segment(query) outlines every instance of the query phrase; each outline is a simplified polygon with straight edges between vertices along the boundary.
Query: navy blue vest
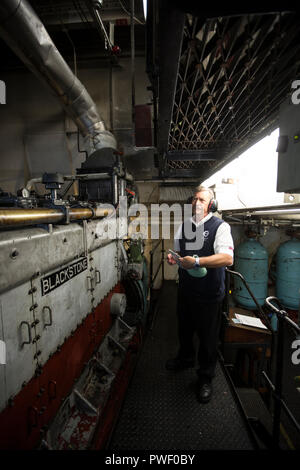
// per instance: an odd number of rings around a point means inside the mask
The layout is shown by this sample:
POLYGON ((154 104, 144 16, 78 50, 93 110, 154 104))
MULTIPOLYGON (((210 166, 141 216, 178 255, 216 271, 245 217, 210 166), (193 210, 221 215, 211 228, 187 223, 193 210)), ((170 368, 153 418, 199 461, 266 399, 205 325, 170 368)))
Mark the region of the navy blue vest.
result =
MULTIPOLYGON (((223 300, 225 292, 225 267, 219 268, 207 268, 207 275, 202 278, 193 277, 185 269, 179 268, 179 286, 189 293, 205 303, 214 302, 219 302, 223 300)), ((218 228, 224 221, 214 216, 212 216, 209 220, 204 223, 203 236, 204 234, 204 242, 202 248, 197 250, 186 250, 186 243, 192 243, 195 239, 189 239, 185 237, 184 227, 187 222, 184 222, 182 226, 182 237, 179 241, 180 247, 180 254, 182 257, 187 256, 192 256, 196 254, 200 257, 206 257, 214 254, 214 244, 216 232, 218 228)), ((192 231, 196 232, 197 228, 195 224, 192 224, 192 231)))

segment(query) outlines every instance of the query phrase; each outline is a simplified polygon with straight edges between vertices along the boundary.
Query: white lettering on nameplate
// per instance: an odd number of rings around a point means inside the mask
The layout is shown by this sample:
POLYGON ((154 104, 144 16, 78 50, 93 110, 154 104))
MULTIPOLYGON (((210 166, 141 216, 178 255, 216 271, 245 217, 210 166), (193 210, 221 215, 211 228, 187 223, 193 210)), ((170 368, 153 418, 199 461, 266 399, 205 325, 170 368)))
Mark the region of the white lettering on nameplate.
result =
POLYGON ((87 269, 87 258, 85 257, 80 259, 66 267, 49 275, 45 277, 41 280, 42 296, 43 296, 50 292, 87 269))

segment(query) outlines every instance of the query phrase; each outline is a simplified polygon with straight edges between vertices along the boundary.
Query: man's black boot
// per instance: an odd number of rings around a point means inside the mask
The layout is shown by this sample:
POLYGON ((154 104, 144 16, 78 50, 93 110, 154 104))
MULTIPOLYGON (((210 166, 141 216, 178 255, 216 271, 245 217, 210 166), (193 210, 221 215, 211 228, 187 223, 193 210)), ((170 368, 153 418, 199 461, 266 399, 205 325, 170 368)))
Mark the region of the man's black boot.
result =
POLYGON ((166 361, 165 368, 168 370, 173 371, 177 371, 186 369, 194 367, 194 360, 190 359, 191 360, 187 360, 179 358, 175 357, 177 358, 170 359, 166 361))
POLYGON ((207 379, 209 380, 203 380, 199 382, 197 390, 197 397, 200 403, 207 403, 210 401, 212 394, 213 389, 212 386, 211 380, 207 379))

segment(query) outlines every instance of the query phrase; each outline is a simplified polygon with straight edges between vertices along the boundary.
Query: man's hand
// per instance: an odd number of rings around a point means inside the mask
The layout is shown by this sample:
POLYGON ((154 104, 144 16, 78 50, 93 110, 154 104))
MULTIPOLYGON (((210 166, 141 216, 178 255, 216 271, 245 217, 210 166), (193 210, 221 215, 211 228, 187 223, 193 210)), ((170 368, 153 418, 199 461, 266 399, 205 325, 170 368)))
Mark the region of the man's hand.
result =
POLYGON ((175 265, 176 263, 176 262, 170 253, 167 255, 167 261, 169 265, 175 265))
POLYGON ((179 258, 181 265, 184 269, 190 269, 194 267, 195 265, 195 258, 191 256, 186 256, 182 258, 179 258))
MULTIPOLYGON (((212 268, 217 268, 221 267, 230 266, 233 264, 233 258, 231 255, 220 253, 221 254, 216 254, 205 257, 200 257, 199 262, 201 267, 212 268)), ((195 258, 190 256, 186 256, 179 259, 182 267, 186 269, 192 269, 195 265, 195 258)))

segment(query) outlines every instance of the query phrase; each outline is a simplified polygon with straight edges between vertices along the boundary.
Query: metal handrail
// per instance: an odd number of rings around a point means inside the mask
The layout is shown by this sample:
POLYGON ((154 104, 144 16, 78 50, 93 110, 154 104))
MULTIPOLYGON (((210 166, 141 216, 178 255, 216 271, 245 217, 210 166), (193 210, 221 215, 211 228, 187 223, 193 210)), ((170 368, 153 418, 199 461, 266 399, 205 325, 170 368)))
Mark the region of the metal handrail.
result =
POLYGON ((283 309, 279 299, 273 296, 266 298, 265 303, 274 311, 277 316, 278 323, 277 328, 277 332, 278 336, 276 352, 276 362, 275 387, 264 370, 262 374, 266 380, 272 391, 273 397, 275 401, 274 407, 273 430, 273 436, 274 442, 278 448, 279 447, 280 431, 280 425, 281 407, 286 412, 287 416, 294 425, 300 434, 300 425, 286 404, 282 397, 282 387, 283 365, 284 341, 284 328, 287 323, 290 326, 299 334, 300 330, 299 326, 289 318, 287 312, 283 309), (280 308, 276 308, 271 302, 272 300, 277 302, 280 308))
POLYGON ((150 252, 150 255, 153 255, 157 248, 163 240, 164 239, 160 239, 155 246, 150 252))
POLYGON ((229 386, 233 396, 244 419, 246 425, 246 429, 251 440, 256 449, 258 447, 257 442, 254 431, 247 417, 247 415, 245 409, 241 400, 238 394, 232 378, 229 373, 225 364, 225 361, 223 356, 219 349, 218 349, 217 353, 218 353, 219 364, 220 364, 226 380, 229 386))
POLYGON ((163 261, 161 260, 158 267, 156 272, 152 280, 151 279, 152 283, 153 284, 159 272, 162 265, 163 261))
MULTIPOLYGON (((295 418, 283 399, 282 398, 282 386, 283 364, 284 332, 284 325, 287 324, 293 328, 297 334, 300 334, 300 327, 288 317, 287 313, 283 308, 278 298, 271 296, 265 299, 266 305, 272 309, 277 316, 278 322, 277 331, 278 337, 276 353, 276 362, 275 385, 272 382, 264 370, 262 371, 262 375, 266 380, 272 391, 273 396, 275 400, 274 411, 272 436, 274 445, 279 448, 280 428, 280 424, 281 408, 283 408, 291 422, 293 423, 299 433, 300 433, 300 424, 295 418), (271 302, 272 300, 277 302, 277 303, 280 308, 276 308, 271 302)), ((253 299, 257 307, 263 318, 267 320, 268 324, 272 326, 262 310, 243 276, 239 273, 226 268, 225 271, 231 274, 238 276, 243 282, 249 293, 253 299)))
POLYGON ((164 251, 165 253, 164 246, 164 240, 160 239, 154 248, 150 252, 150 289, 152 290, 154 282, 160 270, 161 267, 162 269, 162 278, 164 281, 164 251), (155 274, 153 278, 153 255, 156 250, 160 244, 161 242, 162 246, 161 252, 162 254, 160 262, 158 266, 155 274))
POLYGON ((241 273, 230 270, 226 266, 225 271, 229 273, 237 276, 241 279, 252 298, 256 305, 261 317, 268 325, 271 330, 271 324, 269 320, 266 316, 261 307, 258 303, 255 297, 247 283, 241 273))
POLYGON ((282 307, 278 298, 273 296, 269 296, 271 297, 266 298, 265 303, 278 315, 282 315, 283 318, 285 322, 289 324, 296 332, 300 334, 300 327, 294 322, 289 318, 287 313, 282 307), (277 309, 272 303, 271 305, 271 300, 275 300, 281 308, 282 309, 277 309))
MULTIPOLYGON (((300 425, 292 414, 285 402, 282 399, 281 403, 283 407, 290 419, 294 424, 298 431, 299 433, 300 431, 300 425)), ((275 387, 265 372, 266 371, 262 371, 262 374, 268 383, 272 391, 276 394, 275 387)))

